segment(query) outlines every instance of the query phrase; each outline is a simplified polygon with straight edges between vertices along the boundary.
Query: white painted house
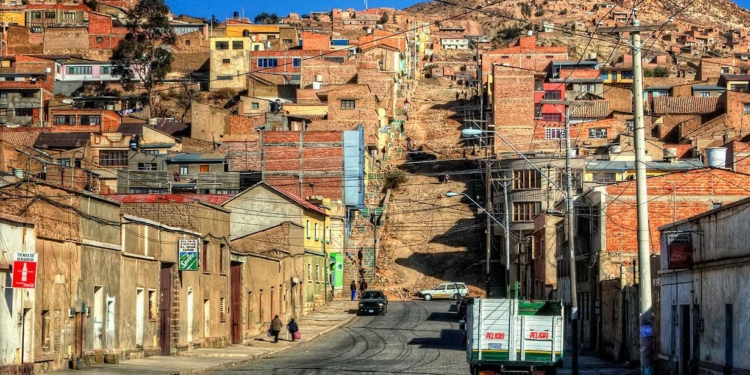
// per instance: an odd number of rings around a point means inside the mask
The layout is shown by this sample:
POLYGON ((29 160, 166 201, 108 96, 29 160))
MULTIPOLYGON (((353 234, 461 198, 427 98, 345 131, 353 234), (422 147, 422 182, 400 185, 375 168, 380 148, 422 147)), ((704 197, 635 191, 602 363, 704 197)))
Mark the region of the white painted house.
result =
POLYGON ((28 366, 34 363, 35 327, 35 289, 12 289, 13 258, 15 252, 35 253, 35 235, 33 223, 26 219, 10 215, 0 214, 0 292, 2 296, 0 300, 0 368, 5 368, 13 371, 14 367, 20 371, 24 365, 28 366))

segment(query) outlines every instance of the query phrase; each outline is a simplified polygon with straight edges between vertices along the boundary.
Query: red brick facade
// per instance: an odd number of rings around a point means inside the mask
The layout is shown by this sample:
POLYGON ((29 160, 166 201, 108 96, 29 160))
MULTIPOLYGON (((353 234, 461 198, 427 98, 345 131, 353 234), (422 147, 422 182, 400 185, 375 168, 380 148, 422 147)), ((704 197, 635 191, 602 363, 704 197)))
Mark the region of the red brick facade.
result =
POLYGON ((525 36, 520 38, 515 46, 497 50, 486 52, 482 54, 482 70, 483 82, 486 83, 489 74, 493 74, 492 64, 508 64, 512 67, 527 69, 539 72, 544 72, 553 60, 568 60, 568 54, 567 47, 544 47, 536 46, 536 36, 525 36))
POLYGON ((330 35, 326 34, 304 31, 301 33, 302 43, 302 49, 306 51, 310 50, 313 51, 328 51, 330 48, 330 35))
POLYGON ((117 132, 121 123, 121 116, 115 112, 110 110, 88 109, 51 109, 49 119, 50 126, 53 132, 81 132, 106 133, 117 132), (99 124, 91 124, 93 118, 98 118, 99 124))

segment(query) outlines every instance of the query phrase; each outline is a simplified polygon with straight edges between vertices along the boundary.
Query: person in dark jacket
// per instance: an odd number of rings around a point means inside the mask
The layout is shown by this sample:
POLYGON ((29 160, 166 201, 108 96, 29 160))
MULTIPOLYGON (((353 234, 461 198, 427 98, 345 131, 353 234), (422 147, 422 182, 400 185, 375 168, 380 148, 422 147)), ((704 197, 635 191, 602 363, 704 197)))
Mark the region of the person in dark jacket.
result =
POLYGON ((350 285, 351 295, 351 301, 355 301, 357 296, 357 286, 354 280, 353 280, 350 285))
POLYGON ((287 328, 290 333, 291 333, 292 337, 292 341, 295 341, 295 333, 299 331, 298 326, 293 317, 287 325, 287 328))
POLYGON ((366 290, 367 290, 368 286, 367 282, 363 279, 360 282, 360 294, 366 290))
POLYGON ((283 326, 283 324, 281 320, 277 314, 272 321, 271 324, 270 328, 272 335, 274 338, 274 343, 277 343, 278 341, 279 334, 283 326))

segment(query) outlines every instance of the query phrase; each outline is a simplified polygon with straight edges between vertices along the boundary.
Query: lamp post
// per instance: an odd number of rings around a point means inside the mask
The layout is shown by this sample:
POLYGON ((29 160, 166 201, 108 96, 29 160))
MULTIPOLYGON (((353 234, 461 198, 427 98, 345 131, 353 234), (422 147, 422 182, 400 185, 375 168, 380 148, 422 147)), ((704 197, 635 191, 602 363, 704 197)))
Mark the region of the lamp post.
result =
MULTIPOLYGON (((506 239, 505 244, 505 253, 506 263, 505 274, 506 286, 507 288, 510 278, 510 270, 509 241, 508 239, 510 234, 507 223, 508 223, 508 211, 506 206, 505 215, 506 221, 505 225, 497 219, 486 209, 468 195, 464 193, 449 192, 445 193, 447 197, 455 197, 460 195, 465 197, 477 207, 484 210, 487 216, 504 230, 506 239)), ((488 287, 487 293, 489 294, 490 261, 490 251, 491 247, 487 245, 486 258, 486 280, 488 287)), ((488 225, 487 230, 491 232, 491 228, 488 225)))

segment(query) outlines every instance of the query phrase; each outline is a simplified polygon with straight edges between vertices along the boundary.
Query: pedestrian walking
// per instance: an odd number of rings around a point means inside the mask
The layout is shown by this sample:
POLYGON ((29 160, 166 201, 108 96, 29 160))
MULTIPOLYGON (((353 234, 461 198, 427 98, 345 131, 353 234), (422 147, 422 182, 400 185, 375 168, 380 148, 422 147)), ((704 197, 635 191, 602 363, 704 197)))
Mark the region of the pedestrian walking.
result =
POLYGON ((281 320, 278 315, 275 315, 274 319, 272 320, 270 328, 272 335, 274 338, 274 343, 277 343, 278 341, 279 334, 283 326, 283 324, 281 320))
POLYGON ((294 342, 297 338, 299 330, 298 326, 293 317, 287 325, 288 332, 289 331, 292 335, 292 341, 294 342))
POLYGON ((355 301, 356 300, 357 292, 357 286, 354 280, 353 279, 350 285, 351 295, 351 301, 355 301))
POLYGON ((367 290, 368 286, 367 281, 366 283, 365 279, 361 279, 360 284, 360 294, 366 290, 367 290))
POLYGON ((461 94, 459 90, 457 90, 456 93, 456 101, 458 101, 460 97, 460 93, 461 94))

